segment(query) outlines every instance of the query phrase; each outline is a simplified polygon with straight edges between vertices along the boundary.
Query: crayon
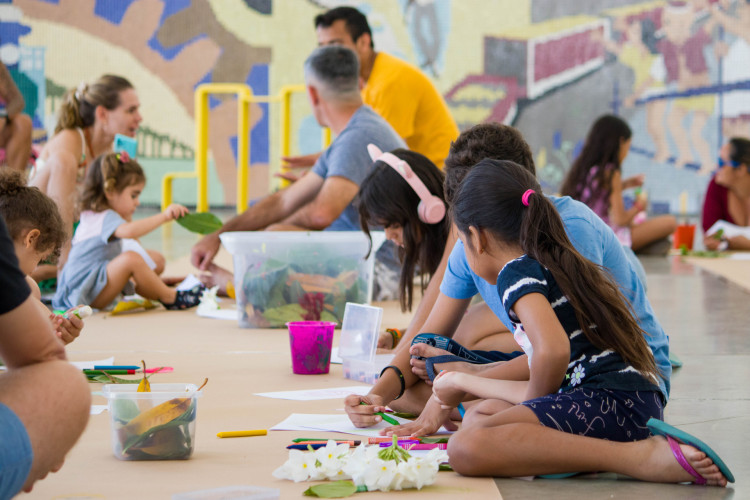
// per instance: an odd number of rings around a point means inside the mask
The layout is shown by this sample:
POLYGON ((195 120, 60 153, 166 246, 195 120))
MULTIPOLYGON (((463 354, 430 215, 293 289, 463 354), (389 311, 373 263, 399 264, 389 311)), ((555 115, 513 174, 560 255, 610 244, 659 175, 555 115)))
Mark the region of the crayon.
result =
POLYGON ((104 370, 96 370, 84 369, 83 373, 88 376, 102 375, 105 373, 112 375, 128 375, 135 374, 137 370, 126 369, 122 370, 118 369, 108 370, 110 369, 104 370))
MULTIPOLYGON (((391 424, 392 425, 400 425, 399 422, 391 417, 387 416, 385 413, 381 412, 375 412, 375 416, 376 415, 380 416, 383 420, 391 424)), ((366 405, 368 404, 361 400, 360 405, 366 405)))
POLYGON ((246 430, 244 431, 231 431, 221 432, 217 433, 217 437, 222 438, 242 437, 259 436, 263 436, 267 435, 267 430, 246 430))

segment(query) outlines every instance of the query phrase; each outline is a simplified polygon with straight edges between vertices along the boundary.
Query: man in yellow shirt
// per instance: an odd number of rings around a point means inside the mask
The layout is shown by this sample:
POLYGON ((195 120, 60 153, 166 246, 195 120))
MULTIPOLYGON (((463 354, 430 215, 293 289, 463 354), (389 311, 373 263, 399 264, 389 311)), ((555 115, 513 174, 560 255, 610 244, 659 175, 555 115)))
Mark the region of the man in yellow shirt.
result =
MULTIPOLYGON (((360 76, 363 84, 362 95, 364 103, 371 107, 388 122, 405 141, 410 149, 424 155, 441 168, 452 141, 458 137, 459 130, 442 97, 432 83, 419 69, 391 55, 375 51, 370 28, 366 17, 357 9, 350 7, 337 7, 315 17, 318 45, 342 45, 354 50, 360 60, 360 76)), ((291 168, 312 165, 318 154, 283 158, 291 168)))

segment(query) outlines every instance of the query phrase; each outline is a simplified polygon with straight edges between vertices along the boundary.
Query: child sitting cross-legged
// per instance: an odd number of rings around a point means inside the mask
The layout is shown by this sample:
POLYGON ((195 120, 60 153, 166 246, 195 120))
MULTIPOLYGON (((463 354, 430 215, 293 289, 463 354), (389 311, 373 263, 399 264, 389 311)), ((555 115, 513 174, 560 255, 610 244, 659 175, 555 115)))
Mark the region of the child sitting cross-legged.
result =
POLYGON ((93 162, 87 173, 82 194, 80 223, 73 238, 71 252, 60 276, 53 304, 55 308, 69 307, 73 304, 83 303, 99 309, 106 308, 116 299, 131 279, 135 282, 135 291, 144 298, 160 301, 168 309, 184 309, 198 305, 202 288, 199 284, 190 290, 180 291, 166 285, 149 264, 142 252, 123 249, 123 239, 136 239, 154 230, 164 223, 188 214, 188 208, 178 204, 172 204, 161 213, 138 220, 133 220, 134 212, 140 203, 139 198, 145 184, 145 175, 140 165, 124 152, 102 155, 93 162))
POLYGON ((520 476, 609 471, 655 482, 687 482, 723 486, 734 477, 712 448, 692 436, 661 421, 664 401, 658 386, 658 371, 653 355, 627 302, 609 275, 577 252, 568 238, 560 216, 531 173, 511 162, 484 160, 473 167, 461 184, 452 206, 453 219, 466 250, 468 263, 474 272, 497 287, 497 293, 514 326, 514 336, 529 358, 527 380, 496 380, 459 372, 441 372, 433 383, 433 392, 443 407, 454 408, 469 395, 484 399, 467 412, 461 429, 449 439, 448 452, 453 469, 465 475, 520 476))

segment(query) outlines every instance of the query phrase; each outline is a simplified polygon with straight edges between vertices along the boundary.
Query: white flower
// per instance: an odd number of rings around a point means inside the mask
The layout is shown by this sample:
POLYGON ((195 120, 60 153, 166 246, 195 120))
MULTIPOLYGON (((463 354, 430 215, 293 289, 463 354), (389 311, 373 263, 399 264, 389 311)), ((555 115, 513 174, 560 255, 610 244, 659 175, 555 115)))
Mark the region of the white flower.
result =
POLYGON ((343 472, 343 466, 345 462, 349 457, 349 444, 343 444, 337 445, 334 440, 329 440, 325 447, 318 448, 314 453, 316 460, 315 464, 319 479, 329 479, 338 480, 349 479, 349 476, 343 472))
POLYGON ((219 287, 217 286, 208 289, 204 289, 202 292, 197 310, 198 314, 203 314, 220 309, 217 298, 217 292, 219 287))
POLYGON ((273 472, 273 476, 282 479, 288 479, 297 482, 304 481, 310 478, 315 472, 315 455, 294 449, 289 452, 289 459, 280 467, 273 472))
POLYGON ((369 492, 378 490, 385 491, 389 491, 393 479, 397 471, 397 465, 395 461, 391 460, 382 460, 378 458, 370 462, 364 475, 364 483, 369 492))
POLYGON ((411 456, 407 459, 408 454, 395 453, 395 449, 388 452, 378 446, 367 446, 363 444, 350 453, 347 445, 338 445, 333 441, 329 441, 326 445, 313 452, 305 452, 298 450, 291 450, 287 462, 273 473, 274 477, 296 481, 329 479, 337 480, 350 478, 356 486, 366 486, 369 491, 379 490, 383 491, 419 488, 431 484, 435 481, 440 463, 448 461, 446 451, 436 449, 421 457, 411 456), (393 457, 400 456, 398 461, 393 457))
POLYGON ((583 378, 585 377, 585 370, 581 365, 577 365, 574 370, 571 376, 571 385, 574 386, 581 383, 583 378))

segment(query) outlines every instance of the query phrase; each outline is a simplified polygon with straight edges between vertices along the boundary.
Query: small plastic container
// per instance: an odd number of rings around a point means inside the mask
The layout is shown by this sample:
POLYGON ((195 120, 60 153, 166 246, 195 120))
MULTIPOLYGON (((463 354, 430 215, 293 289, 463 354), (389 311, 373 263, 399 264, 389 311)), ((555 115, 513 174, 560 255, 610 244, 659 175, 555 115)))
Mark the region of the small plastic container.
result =
POLYGON ((368 258, 369 241, 362 231, 284 232, 260 231, 255 232, 227 232, 220 235, 222 243, 233 256, 234 276, 239 325, 246 328, 283 328, 286 323, 292 321, 313 320, 342 322, 346 302, 369 303, 372 295, 374 254, 384 240, 384 232, 372 232, 373 246, 368 258))
POLYGON ((372 360, 353 358, 343 358, 342 366, 342 370, 345 378, 370 384, 374 384, 379 377, 382 370, 391 363, 394 356, 393 354, 380 354, 374 356, 372 360))
POLYGON ((137 392, 137 384, 108 384, 103 387, 102 393, 108 400, 108 408, 111 418, 111 430, 113 453, 120 460, 173 460, 190 458, 194 449, 197 406, 197 400, 202 394, 194 384, 151 384, 151 392, 137 392))
POLYGON ((280 491, 279 489, 250 486, 229 486, 218 488, 189 492, 174 494, 171 500, 276 500, 280 498, 280 491))
POLYGON ((374 384, 383 368, 388 365, 394 356, 390 354, 376 355, 377 344, 383 312, 383 308, 347 302, 342 326, 339 344, 339 355, 342 359, 342 369, 345 378, 367 383, 374 384))
POLYGON ((317 374, 325 374, 329 373, 334 329, 337 323, 320 321, 298 321, 296 322, 288 322, 287 326, 289 330, 290 346, 293 373, 302 375, 317 374))

